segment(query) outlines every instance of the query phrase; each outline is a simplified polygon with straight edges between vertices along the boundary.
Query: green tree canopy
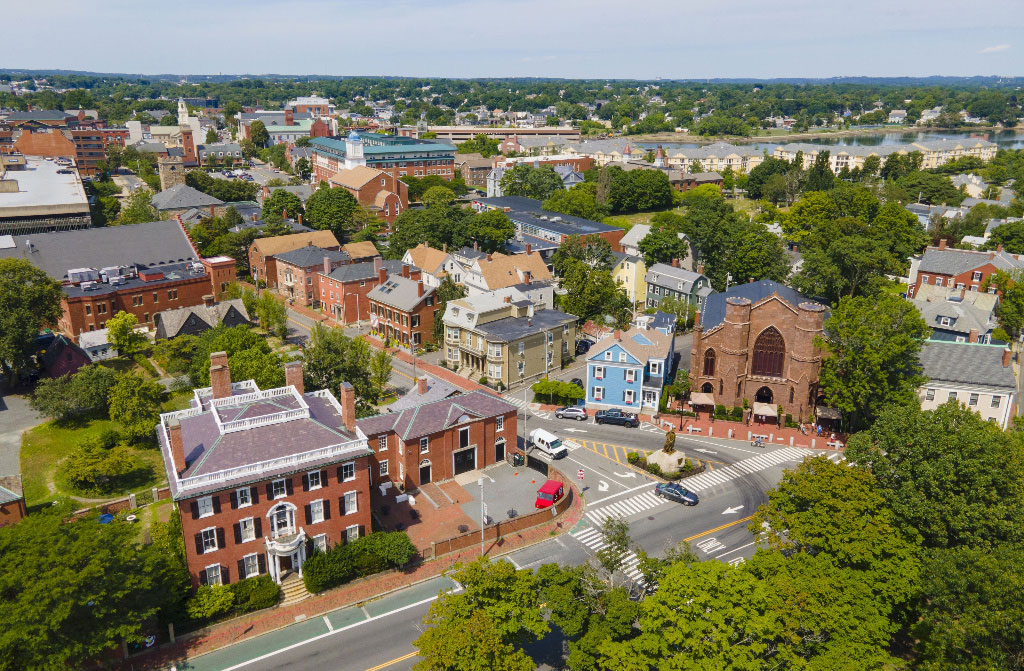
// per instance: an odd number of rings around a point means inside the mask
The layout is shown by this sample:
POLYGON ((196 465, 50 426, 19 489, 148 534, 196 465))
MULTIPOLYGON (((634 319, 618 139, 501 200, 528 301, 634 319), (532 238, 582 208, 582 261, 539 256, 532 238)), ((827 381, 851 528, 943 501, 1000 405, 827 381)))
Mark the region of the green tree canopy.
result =
POLYGON ((597 185, 592 182, 586 182, 575 185, 567 190, 557 190, 542 204, 543 209, 564 214, 600 221, 608 215, 608 208, 597 201, 597 185))
POLYGON ((540 200, 546 200, 556 192, 565 188, 561 178, 550 165, 543 165, 536 167, 525 164, 518 164, 503 173, 501 181, 502 193, 507 196, 523 196, 540 200))
POLYGON ((326 389, 337 395, 342 382, 348 382, 353 385, 357 401, 357 410, 360 415, 371 413, 370 404, 378 397, 371 376, 371 359, 374 351, 369 344, 360 339, 353 339, 346 336, 339 330, 327 328, 317 324, 312 330, 309 344, 304 353, 304 375, 306 389, 311 391, 326 389))
POLYGON ((269 134, 263 122, 259 120, 256 120, 251 123, 249 127, 248 138, 256 147, 261 148, 265 147, 269 141, 269 134))
POLYGON ((321 186, 308 199, 306 205, 306 221, 310 227, 320 230, 331 230, 340 241, 347 241, 353 232, 353 218, 358 205, 354 196, 345 188, 321 186))
POLYGON ((109 403, 110 418, 122 425, 125 434, 130 440, 139 441, 151 436, 157 423, 164 390, 158 383, 145 379, 136 373, 127 373, 120 376, 110 392, 109 403))
POLYGON ((97 364, 90 364, 81 368, 72 375, 41 379, 31 394, 30 403, 33 409, 45 416, 58 421, 66 420, 75 416, 92 414, 107 415, 110 393, 117 380, 117 375, 114 370, 97 364))
POLYGON ((123 356, 130 356, 147 342, 145 335, 134 330, 138 323, 137 318, 132 312, 120 311, 107 321, 108 339, 111 345, 123 356))
POLYGON ((688 242, 671 228, 663 225, 652 224, 649 233, 639 242, 637 246, 643 257, 645 264, 649 267, 655 263, 671 263, 675 258, 682 262, 687 258, 689 250, 688 242))
POLYGON ((114 223, 116 225, 130 225, 160 220, 160 216, 151 203, 153 193, 147 188, 138 188, 129 195, 126 202, 122 207, 114 223))
POLYGON ((422 202, 428 207, 449 207, 455 202, 456 196, 452 190, 443 186, 435 186, 428 189, 422 196, 422 202))
POLYGON ((270 214, 281 217, 282 213, 286 214, 287 218, 296 219, 300 215, 304 214, 304 210, 301 199, 296 195, 284 189, 277 189, 272 191, 269 197, 264 200, 262 210, 262 218, 267 219, 270 214))
POLYGON ((452 280, 450 276, 445 275, 441 281, 435 293, 435 297, 439 318, 435 318, 433 324, 433 336, 435 344, 443 342, 444 330, 444 322, 442 318, 445 312, 448 301, 458 299, 466 296, 467 292, 466 288, 462 285, 458 285, 452 280))
POLYGON ((34 353, 36 337, 44 327, 56 326, 62 312, 61 304, 63 296, 59 283, 52 279, 44 272, 25 260, 12 258, 0 259, 0 365, 6 377, 28 366, 34 353))

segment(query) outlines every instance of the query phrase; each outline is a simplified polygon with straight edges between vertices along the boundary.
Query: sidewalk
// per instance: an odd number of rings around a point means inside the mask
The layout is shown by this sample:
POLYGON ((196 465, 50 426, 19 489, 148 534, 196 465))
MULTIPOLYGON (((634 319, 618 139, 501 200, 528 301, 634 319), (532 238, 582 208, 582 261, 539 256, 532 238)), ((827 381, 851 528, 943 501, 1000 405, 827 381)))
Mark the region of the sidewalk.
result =
POLYGON ((458 375, 446 368, 427 363, 420 358, 415 359, 411 354, 403 349, 385 347, 379 339, 364 335, 360 336, 374 348, 387 351, 396 358, 411 365, 415 364, 416 368, 467 391, 483 390, 492 394, 498 394, 490 388, 458 375))
POLYGON ((833 450, 841 450, 845 445, 845 436, 837 435, 836 440, 831 439, 830 434, 824 432, 819 436, 810 431, 805 435, 799 429, 782 427, 772 424, 748 424, 741 422, 722 420, 710 420, 704 413, 700 418, 665 415, 660 416, 657 425, 666 430, 670 428, 680 436, 698 436, 750 441, 756 436, 762 436, 765 443, 814 449, 833 450))
MULTIPOLYGON (((141 668, 165 668, 171 664, 214 651, 241 641, 248 640, 308 619, 321 616, 342 608, 373 600, 409 586, 437 577, 458 563, 471 562, 479 556, 479 549, 473 548, 462 552, 449 554, 402 571, 393 571, 357 580, 287 607, 278 607, 246 615, 181 636, 175 643, 159 647, 122 661, 115 668, 125 671, 136 671, 141 668)), ((506 536, 489 544, 486 549, 488 556, 495 558, 543 541, 554 535, 569 530, 579 522, 583 514, 584 500, 575 487, 573 504, 558 518, 547 523, 506 536)))

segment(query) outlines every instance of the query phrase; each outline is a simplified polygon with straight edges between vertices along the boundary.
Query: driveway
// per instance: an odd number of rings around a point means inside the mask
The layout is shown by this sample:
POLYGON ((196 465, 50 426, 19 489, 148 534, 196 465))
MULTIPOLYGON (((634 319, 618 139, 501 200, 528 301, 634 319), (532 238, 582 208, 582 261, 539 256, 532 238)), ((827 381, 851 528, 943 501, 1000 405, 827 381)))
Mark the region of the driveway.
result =
POLYGON ((21 436, 22 432, 44 421, 29 405, 27 396, 17 395, 0 395, 0 475, 9 475, 20 474, 20 458, 21 436))

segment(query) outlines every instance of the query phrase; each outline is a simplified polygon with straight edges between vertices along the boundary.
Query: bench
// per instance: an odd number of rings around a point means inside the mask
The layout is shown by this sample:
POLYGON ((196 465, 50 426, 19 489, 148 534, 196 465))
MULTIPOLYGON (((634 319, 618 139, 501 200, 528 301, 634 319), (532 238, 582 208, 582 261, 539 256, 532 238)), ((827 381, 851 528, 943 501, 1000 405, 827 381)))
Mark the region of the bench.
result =
POLYGON ((699 433, 703 432, 701 427, 693 426, 689 426, 688 425, 687 430, 691 435, 694 433, 699 433))
POLYGON ((833 441, 829 441, 826 443, 828 447, 835 449, 839 449, 843 448, 843 443, 837 439, 833 441))

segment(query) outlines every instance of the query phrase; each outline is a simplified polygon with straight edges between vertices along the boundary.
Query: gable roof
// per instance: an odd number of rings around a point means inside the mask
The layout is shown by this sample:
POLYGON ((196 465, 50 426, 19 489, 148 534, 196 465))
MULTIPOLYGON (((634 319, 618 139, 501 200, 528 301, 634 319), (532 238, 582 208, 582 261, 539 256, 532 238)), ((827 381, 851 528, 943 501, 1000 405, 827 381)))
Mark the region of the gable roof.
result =
MULTIPOLYGON (((326 276, 333 280, 342 282, 359 281, 373 279, 377 277, 377 273, 373 262, 364 262, 341 265, 326 276)), ((384 260, 381 265, 386 271, 388 275, 400 275, 403 264, 401 260, 384 260)))
POLYGON ((409 391, 394 402, 386 406, 387 412, 394 413, 453 396, 462 392, 461 388, 442 380, 428 376, 422 376, 426 382, 427 388, 425 394, 420 394, 418 386, 415 382, 409 391))
MULTIPOLYGON (((794 309, 802 303, 810 303, 820 305, 789 287, 770 280, 762 280, 754 282, 732 286, 727 292, 712 293, 706 297, 701 314, 701 325, 706 333, 724 322, 726 310, 726 299, 733 297, 746 298, 755 306, 771 296, 775 295, 794 309)), ((826 320, 830 312, 829 307, 821 306, 825 311, 826 320)))
POLYGON ((329 250, 312 245, 308 245, 274 255, 278 261, 299 267, 306 268, 323 264, 325 257, 332 261, 341 262, 347 261, 349 258, 348 254, 342 251, 329 250))
POLYGON ((672 345, 672 337, 652 329, 642 329, 634 327, 621 334, 620 340, 613 337, 599 341, 594 355, 587 356, 592 360, 596 354, 600 354, 614 346, 618 346, 630 354, 642 364, 646 364, 649 359, 662 359, 667 357, 672 345))
POLYGON ((1016 390, 1016 381, 1011 367, 1002 365, 1002 360, 1004 347, 972 343, 954 343, 928 340, 924 344, 918 357, 925 375, 932 381, 991 387, 996 387, 1012 391, 1016 390))
POLYGON ((367 241, 345 243, 342 247, 342 250, 349 254, 350 258, 356 259, 380 256, 380 252, 376 247, 373 242, 367 241))
POLYGON ((230 310, 234 308, 248 321, 253 321, 247 312, 241 299, 232 299, 219 302, 211 306, 199 305, 168 310, 157 313, 153 321, 159 320, 164 325, 164 333, 170 337, 178 333, 187 320, 193 315, 212 328, 221 323, 230 310))
POLYGON ((341 247, 333 232, 326 230, 319 230, 310 232, 256 239, 249 249, 255 249, 264 256, 272 256, 305 246, 312 245, 323 248, 341 247))
POLYGON ((448 257, 448 253, 442 250, 432 248, 426 243, 421 243, 415 247, 408 250, 407 253, 412 264, 423 271, 431 275, 437 275, 439 271, 443 270, 443 264, 448 257))
POLYGON ((420 280, 414 280, 397 275, 390 275, 385 282, 368 291, 367 298, 407 312, 414 309, 428 297, 434 293, 434 287, 423 287, 422 295, 418 292, 422 284, 420 280))
POLYGON ((224 202, 185 184, 178 184, 154 195, 151 202, 154 208, 158 210, 178 209, 215 205, 223 205, 224 202))
POLYGON ((991 252, 929 247, 925 250, 918 269, 919 273, 936 273, 946 275, 957 275, 991 263, 997 268, 1003 270, 1009 270, 1024 267, 1024 263, 1007 252, 991 252))
POLYGON ((499 289, 518 284, 525 281, 525 272, 530 272, 532 281, 547 281, 553 279, 542 256, 537 251, 529 254, 506 255, 499 253, 492 254, 490 262, 486 258, 476 261, 488 289, 492 290, 499 289))
POLYGON ((387 174, 379 170, 366 166, 357 166, 353 168, 340 170, 329 177, 329 183, 337 184, 341 186, 358 190, 370 182, 387 174))
POLYGON ((646 283, 661 286, 668 286, 673 289, 682 291, 686 293, 691 293, 694 283, 703 278, 707 279, 702 274, 662 263, 656 263, 649 268, 645 278, 646 283), (666 277, 671 282, 665 282, 666 277))
POLYGON ((357 427, 369 436, 390 431, 397 433, 403 440, 415 439, 440 432, 470 420, 500 416, 516 410, 515 406, 492 394, 477 390, 463 395, 426 403, 394 413, 389 413, 357 420, 357 427))

